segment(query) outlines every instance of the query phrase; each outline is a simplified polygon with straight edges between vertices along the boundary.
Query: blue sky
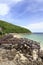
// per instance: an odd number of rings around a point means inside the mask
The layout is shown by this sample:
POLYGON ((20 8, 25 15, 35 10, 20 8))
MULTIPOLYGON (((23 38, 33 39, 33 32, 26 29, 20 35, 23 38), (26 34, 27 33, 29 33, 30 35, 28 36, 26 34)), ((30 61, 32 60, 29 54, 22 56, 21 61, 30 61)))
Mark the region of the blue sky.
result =
POLYGON ((29 29, 33 32, 43 32, 43 0, 0 0, 0 19, 3 20, 4 20, 13 24, 15 24, 29 29))

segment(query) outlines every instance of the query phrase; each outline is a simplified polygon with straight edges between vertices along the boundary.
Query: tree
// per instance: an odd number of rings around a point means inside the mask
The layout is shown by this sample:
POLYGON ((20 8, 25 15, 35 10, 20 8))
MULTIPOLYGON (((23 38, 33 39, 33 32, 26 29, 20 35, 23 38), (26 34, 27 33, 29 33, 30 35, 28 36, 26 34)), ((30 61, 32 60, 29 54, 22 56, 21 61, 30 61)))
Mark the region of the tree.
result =
POLYGON ((0 35, 3 35, 3 30, 0 26, 0 35))

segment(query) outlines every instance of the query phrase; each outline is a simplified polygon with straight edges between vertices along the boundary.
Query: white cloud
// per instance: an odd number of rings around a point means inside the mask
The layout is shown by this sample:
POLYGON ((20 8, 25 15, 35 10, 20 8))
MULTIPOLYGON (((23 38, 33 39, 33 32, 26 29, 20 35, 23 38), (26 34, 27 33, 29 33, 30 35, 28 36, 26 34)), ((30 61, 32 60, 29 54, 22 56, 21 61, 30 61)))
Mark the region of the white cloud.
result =
POLYGON ((3 16, 9 13, 9 8, 7 4, 0 4, 0 15, 3 16))
POLYGON ((13 4, 11 3, 18 4, 16 3, 23 1, 21 0, 7 0, 6 3, 8 2, 8 4, 13 4))
POLYGON ((23 0, 0 0, 0 3, 12 4, 13 2, 15 4, 22 1, 23 0))
POLYGON ((38 22, 40 23, 34 23, 29 25, 29 28, 34 29, 43 29, 43 22, 38 22))
POLYGON ((42 12, 43 10, 43 0, 29 0, 31 1, 28 0, 29 4, 30 3, 27 7, 26 11, 33 12, 31 13, 40 12, 38 11, 42 12))
POLYGON ((43 2, 43 0, 35 0, 33 1, 39 2, 43 2))
POLYGON ((30 29, 32 32, 43 32, 43 22, 38 22, 40 23, 33 23, 26 26, 23 27, 30 29))
POLYGON ((42 13, 43 9, 42 7, 39 8, 38 6, 34 7, 35 5, 34 6, 27 9, 27 11, 29 11, 33 13, 40 11, 41 11, 42 13))
MULTIPOLYGON (((38 2, 39 3, 43 2, 43 0, 30 0, 31 3, 33 1, 34 2, 38 2)), ((28 0, 28 1, 29 1, 29 0, 28 0)))
POLYGON ((19 2, 23 0, 9 0, 15 2, 19 2))

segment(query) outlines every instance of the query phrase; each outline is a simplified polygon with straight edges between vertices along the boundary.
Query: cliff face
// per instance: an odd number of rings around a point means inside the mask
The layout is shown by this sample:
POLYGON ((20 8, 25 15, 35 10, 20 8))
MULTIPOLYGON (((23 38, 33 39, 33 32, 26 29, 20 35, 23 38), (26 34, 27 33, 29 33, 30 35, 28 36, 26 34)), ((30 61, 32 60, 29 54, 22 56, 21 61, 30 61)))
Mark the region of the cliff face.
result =
POLYGON ((38 42, 24 38, 13 38, 13 36, 11 35, 6 35, 8 36, 4 36, 4 37, 0 39, 0 65, 43 65, 43 61, 42 57, 43 57, 40 53, 40 44, 38 42))

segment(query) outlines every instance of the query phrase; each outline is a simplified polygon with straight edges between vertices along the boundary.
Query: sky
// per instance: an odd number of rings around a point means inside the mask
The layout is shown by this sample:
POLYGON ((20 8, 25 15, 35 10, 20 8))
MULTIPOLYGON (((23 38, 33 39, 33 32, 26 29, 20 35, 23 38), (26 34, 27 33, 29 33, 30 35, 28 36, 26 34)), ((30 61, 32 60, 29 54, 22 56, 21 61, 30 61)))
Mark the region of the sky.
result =
POLYGON ((0 0, 0 20, 3 20, 16 25, 24 27, 31 30, 33 32, 43 32, 43 0, 0 0))

